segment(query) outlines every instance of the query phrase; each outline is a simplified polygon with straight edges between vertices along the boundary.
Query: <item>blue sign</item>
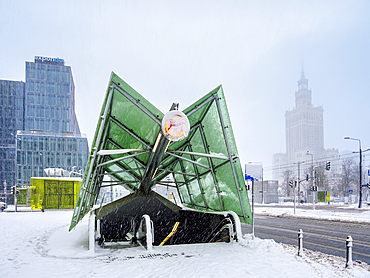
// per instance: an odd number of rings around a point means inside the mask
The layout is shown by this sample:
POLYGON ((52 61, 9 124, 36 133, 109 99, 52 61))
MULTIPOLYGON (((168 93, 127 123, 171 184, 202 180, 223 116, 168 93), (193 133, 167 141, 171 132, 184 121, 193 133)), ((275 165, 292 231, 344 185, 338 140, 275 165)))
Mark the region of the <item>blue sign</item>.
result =
POLYGON ((245 173, 245 178, 246 182, 248 180, 254 181, 258 181, 258 179, 246 174, 245 173))
POLYGON ((349 194, 353 194, 353 190, 349 190, 349 194))
POLYGON ((368 176, 370 176, 370 170, 368 170, 368 176))

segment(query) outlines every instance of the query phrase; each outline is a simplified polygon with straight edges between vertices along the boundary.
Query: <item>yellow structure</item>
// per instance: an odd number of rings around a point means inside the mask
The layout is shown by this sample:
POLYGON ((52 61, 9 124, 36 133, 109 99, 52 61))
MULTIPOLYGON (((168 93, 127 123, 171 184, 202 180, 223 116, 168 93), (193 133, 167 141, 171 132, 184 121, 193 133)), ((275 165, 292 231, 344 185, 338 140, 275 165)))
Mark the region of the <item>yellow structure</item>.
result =
POLYGON ((30 204, 30 187, 22 188, 18 188, 17 186, 16 190, 17 198, 17 205, 24 205, 26 206, 30 204))
POLYGON ((78 196, 81 184, 81 178, 67 177, 31 177, 31 209, 42 209, 40 210, 49 209, 74 209, 76 202, 78 196))

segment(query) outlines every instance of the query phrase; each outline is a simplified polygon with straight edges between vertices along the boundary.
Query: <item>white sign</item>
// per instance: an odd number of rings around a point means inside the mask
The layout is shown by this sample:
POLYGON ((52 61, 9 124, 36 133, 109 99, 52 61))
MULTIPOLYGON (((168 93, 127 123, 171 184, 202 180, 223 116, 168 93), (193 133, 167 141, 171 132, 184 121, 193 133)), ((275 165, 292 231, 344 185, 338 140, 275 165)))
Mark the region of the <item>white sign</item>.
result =
POLYGON ((63 63, 64 65, 64 60, 58 57, 58 58, 45 57, 39 56, 35 56, 35 62, 48 63, 63 63))

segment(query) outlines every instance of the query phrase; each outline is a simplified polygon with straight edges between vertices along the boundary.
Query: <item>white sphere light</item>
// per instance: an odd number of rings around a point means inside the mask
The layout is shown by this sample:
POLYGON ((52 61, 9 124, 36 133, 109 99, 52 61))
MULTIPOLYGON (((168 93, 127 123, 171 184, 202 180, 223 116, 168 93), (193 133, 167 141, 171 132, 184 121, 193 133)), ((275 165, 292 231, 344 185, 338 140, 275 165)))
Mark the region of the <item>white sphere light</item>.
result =
POLYGON ((167 112, 164 117, 162 121, 162 131, 164 135, 168 140, 176 142, 182 140, 187 137, 188 134, 190 130, 190 126, 189 121, 186 115, 180 111, 176 110, 172 110, 168 112, 167 112))

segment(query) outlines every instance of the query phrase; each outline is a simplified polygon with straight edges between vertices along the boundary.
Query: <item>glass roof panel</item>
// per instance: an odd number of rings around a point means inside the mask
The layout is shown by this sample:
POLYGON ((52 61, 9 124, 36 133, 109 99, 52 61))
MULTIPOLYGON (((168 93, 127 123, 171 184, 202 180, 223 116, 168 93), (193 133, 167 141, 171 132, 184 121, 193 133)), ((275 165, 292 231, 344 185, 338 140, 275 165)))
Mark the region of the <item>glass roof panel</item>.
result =
MULTIPOLYGON (((251 212, 247 193, 244 184, 244 179, 225 99, 221 85, 182 111, 188 116, 191 129, 187 138, 181 141, 171 143, 161 159, 157 176, 153 176, 151 186, 165 178, 169 173, 173 173, 179 195, 184 205, 195 209, 209 211, 232 210, 238 214, 242 222, 251 224, 251 212), (172 151, 181 151, 222 156, 222 158, 213 158, 191 154, 177 153, 172 151)), ((70 230, 74 227, 90 209, 96 200, 102 185, 99 173, 110 172, 117 184, 120 183, 132 192, 138 190, 145 172, 151 167, 149 163, 153 156, 152 150, 157 139, 163 117, 163 113, 156 108, 126 83, 116 75, 112 73, 105 99, 102 106, 92 147, 71 223, 70 230), (99 150, 117 150, 119 149, 131 149, 149 151, 143 154, 135 151, 129 151, 118 154, 112 154, 98 155, 99 150), (129 180, 133 183, 123 184, 129 180)))

